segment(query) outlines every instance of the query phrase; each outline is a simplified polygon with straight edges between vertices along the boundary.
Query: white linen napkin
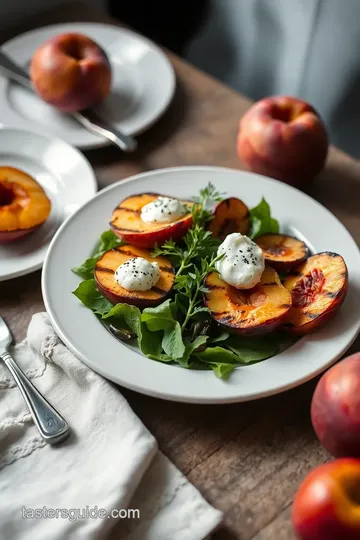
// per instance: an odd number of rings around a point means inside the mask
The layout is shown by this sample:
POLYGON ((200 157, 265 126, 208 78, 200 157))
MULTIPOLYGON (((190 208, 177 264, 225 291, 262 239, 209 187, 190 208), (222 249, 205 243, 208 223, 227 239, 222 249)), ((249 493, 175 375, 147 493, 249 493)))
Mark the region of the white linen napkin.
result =
POLYGON ((113 385, 89 369, 66 348, 55 333, 45 312, 33 316, 28 331, 27 338, 12 351, 17 363, 43 394, 71 425, 72 436, 61 445, 52 447, 43 442, 34 425, 19 391, 4 365, 0 365, 0 538, 6 540, 87 540, 109 538, 113 540, 202 540, 220 523, 222 515, 205 501, 200 494, 158 449, 154 438, 131 409, 127 402, 113 385), (105 512, 109 513, 114 509, 121 512, 118 519, 102 516, 105 512), (94 517, 100 508, 103 512, 101 517, 94 517))

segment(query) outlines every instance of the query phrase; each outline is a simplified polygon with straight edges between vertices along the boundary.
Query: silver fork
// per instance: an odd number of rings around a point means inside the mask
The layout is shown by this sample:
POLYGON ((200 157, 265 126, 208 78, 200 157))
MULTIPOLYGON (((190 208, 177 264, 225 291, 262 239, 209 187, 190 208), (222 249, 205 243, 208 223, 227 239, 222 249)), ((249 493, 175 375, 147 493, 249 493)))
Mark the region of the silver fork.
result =
POLYGON ((9 329, 4 320, 0 316, 0 358, 5 364, 11 373, 21 392, 37 427, 41 435, 46 442, 50 444, 55 444, 60 442, 66 438, 70 433, 70 429, 66 421, 60 415, 47 401, 33 385, 16 363, 8 351, 8 348, 12 342, 12 337, 9 329))

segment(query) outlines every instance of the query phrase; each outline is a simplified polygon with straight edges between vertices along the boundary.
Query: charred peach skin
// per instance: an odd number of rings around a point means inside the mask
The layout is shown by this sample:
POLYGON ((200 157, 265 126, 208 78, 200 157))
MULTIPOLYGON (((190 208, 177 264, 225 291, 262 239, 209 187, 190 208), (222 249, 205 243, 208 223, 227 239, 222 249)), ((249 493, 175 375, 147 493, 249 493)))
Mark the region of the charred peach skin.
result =
POLYGON ((175 275, 174 270, 169 260, 164 257, 152 257, 151 251, 127 245, 115 248, 104 253, 97 263, 95 269, 95 279, 99 290, 110 302, 114 304, 123 302, 141 307, 147 307, 154 306, 164 301, 166 297, 172 288, 175 275), (117 267, 128 260, 136 257, 141 257, 152 262, 157 262, 160 270, 160 277, 158 282, 149 291, 129 291, 120 286, 116 281, 114 277, 117 267))
POLYGON ((281 284, 279 277, 274 269, 266 267, 263 273, 260 283, 252 289, 244 290, 239 290, 225 283, 215 271, 207 276, 205 283, 208 290, 205 294, 205 304, 209 309, 211 317, 219 324, 231 332, 241 335, 259 334, 269 332, 282 324, 291 306, 291 295, 281 284))
POLYGON ((71 112, 81 110, 96 105, 109 94, 111 86, 111 68, 106 53, 92 40, 85 35, 73 33, 68 33, 56 36, 48 40, 36 50, 32 58, 30 69, 31 79, 38 95, 49 104, 65 112, 71 112))
POLYGON ((280 234, 266 234, 256 238, 255 241, 263 251, 265 263, 279 271, 287 271, 308 258, 308 249, 304 242, 293 237, 280 234))
POLYGON ((294 528, 300 540, 358 540, 360 536, 360 459, 343 458, 319 466, 309 474, 299 488, 294 501, 292 512, 292 520, 294 528))
POLYGON ((210 222, 208 228, 214 235, 222 240, 229 234, 236 232, 246 235, 249 231, 250 227, 250 215, 248 207, 239 199, 232 197, 224 200, 217 204, 214 213, 214 217, 210 222))
POLYGON ((294 268, 282 283, 290 291, 292 298, 292 307, 284 325, 292 334, 303 335, 313 331, 327 322, 337 311, 345 299, 348 287, 348 277, 347 268, 344 260, 338 253, 324 252, 313 256, 294 268))
POLYGON ((328 139, 325 127, 319 115, 311 105, 295 97, 283 96, 273 96, 261 100, 253 105, 240 121, 240 129, 237 142, 237 152, 240 159, 251 171, 275 178, 299 187, 306 186, 316 174, 320 172, 324 166, 328 150, 328 139))
MULTIPOLYGON (((146 248, 151 248, 156 244, 161 245, 170 238, 175 241, 180 240, 185 234, 192 224, 192 217, 191 212, 178 220, 170 223, 147 223, 141 220, 141 208, 147 204, 157 199, 161 195, 154 193, 144 193, 132 196, 122 201, 114 211, 110 225, 116 235, 126 242, 135 246, 146 248)), ((194 204, 190 202, 183 201, 190 206, 194 204)))
POLYGON ((7 243, 16 240, 37 229, 48 218, 51 208, 51 204, 44 191, 40 185, 30 176, 24 172, 15 168, 5 166, 0 168, 0 243, 7 243))
MULTIPOLYGON (((322 376, 317 385, 312 399, 311 410, 311 418, 314 429, 322 445, 335 457, 349 456, 360 458, 360 353, 355 353, 332 367, 322 376)), ((360 483, 359 485, 359 497, 360 495, 360 483)))

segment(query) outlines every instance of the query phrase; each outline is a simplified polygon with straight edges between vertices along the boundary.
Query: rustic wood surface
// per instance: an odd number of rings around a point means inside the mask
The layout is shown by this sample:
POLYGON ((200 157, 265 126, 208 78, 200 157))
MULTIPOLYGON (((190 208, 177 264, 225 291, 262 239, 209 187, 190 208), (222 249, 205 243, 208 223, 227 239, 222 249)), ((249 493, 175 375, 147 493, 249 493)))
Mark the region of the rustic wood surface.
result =
MULTIPOLYGON (((198 488, 209 502, 225 512, 224 524, 212 537, 217 540, 281 540, 294 538, 290 521, 292 499, 299 483, 314 466, 328 459, 328 455, 319 445, 312 430, 309 418, 309 404, 316 380, 277 396, 249 403, 225 406, 203 406, 169 403, 123 390, 132 407, 157 439, 162 450, 198 488)), ((235 141, 239 119, 252 103, 247 99, 173 55, 169 54, 176 71, 177 83, 176 95, 168 111, 155 126, 139 138, 139 151, 127 157, 112 147, 86 153, 95 169, 100 188, 138 172, 170 166, 203 164, 242 168, 235 152, 235 141)), ((337 216, 360 243, 360 163, 332 147, 326 168, 317 180, 310 193, 337 216)), ((0 311, 10 324, 17 340, 23 338, 32 314, 44 309, 40 285, 40 272, 0 284, 0 311)), ((36 20, 32 26, 71 20, 107 20, 75 4, 60 12, 53 12, 36 20)), ((356 341, 351 350, 360 350, 360 340, 356 341)))

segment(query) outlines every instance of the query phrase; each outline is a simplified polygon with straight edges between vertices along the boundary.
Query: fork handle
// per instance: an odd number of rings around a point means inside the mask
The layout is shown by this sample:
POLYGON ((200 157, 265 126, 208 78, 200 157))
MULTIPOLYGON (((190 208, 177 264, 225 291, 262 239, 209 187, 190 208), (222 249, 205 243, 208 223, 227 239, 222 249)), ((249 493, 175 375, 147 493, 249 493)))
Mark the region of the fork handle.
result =
POLYGON ((11 373, 19 388, 22 394, 37 427, 41 435, 46 442, 50 444, 55 444, 66 438, 70 431, 67 422, 61 416, 47 401, 40 393, 26 376, 16 363, 10 354, 7 352, 0 357, 4 362, 11 373))

